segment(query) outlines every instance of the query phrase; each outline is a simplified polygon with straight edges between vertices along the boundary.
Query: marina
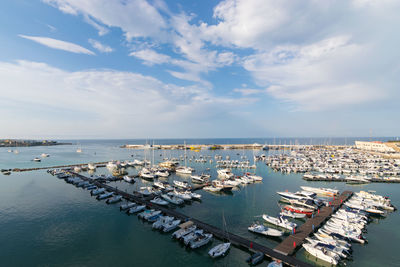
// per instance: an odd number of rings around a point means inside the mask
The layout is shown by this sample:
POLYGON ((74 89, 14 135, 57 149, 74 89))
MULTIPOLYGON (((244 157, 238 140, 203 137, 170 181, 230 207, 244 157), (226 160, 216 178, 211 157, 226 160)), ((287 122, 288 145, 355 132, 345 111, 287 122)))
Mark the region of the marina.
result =
POLYGON ((226 240, 229 239, 235 246, 252 251, 261 252, 268 257, 272 259, 279 259, 287 265, 292 266, 307 267, 312 265, 299 261, 295 258, 285 255, 279 251, 264 246, 255 242, 225 231, 216 227, 203 222, 194 218, 191 218, 183 214, 156 204, 151 203, 148 199, 152 197, 144 198, 141 196, 130 194, 94 180, 74 172, 70 172, 71 174, 95 185, 99 188, 104 188, 107 192, 112 192, 120 196, 123 196, 126 200, 133 201, 151 208, 155 208, 168 216, 180 219, 183 222, 191 221, 196 226, 212 234, 216 237, 222 240, 226 240))
MULTIPOLYGON (((272 157, 280 151, 250 150, 246 152, 228 149, 220 151, 197 152, 193 150, 187 150, 185 158, 183 150, 174 150, 170 152, 158 153, 153 157, 153 149, 134 152, 121 148, 120 156, 109 156, 120 160, 108 161, 103 159, 97 160, 92 156, 84 153, 89 149, 82 145, 81 162, 91 162, 95 170, 89 170, 88 163, 79 164, 55 164, 51 166, 67 166, 62 168, 44 166, 37 170, 13 172, 12 178, 36 176, 46 170, 75 185, 82 193, 91 191, 94 198, 104 199, 98 203, 109 203, 109 210, 116 206, 133 215, 148 210, 160 211, 160 213, 149 213, 145 220, 154 223, 164 216, 180 222, 172 224, 165 229, 170 234, 176 231, 176 227, 188 222, 207 233, 211 234, 212 238, 204 244, 192 244, 200 253, 192 254, 185 249, 187 257, 180 254, 186 261, 199 260, 204 263, 209 258, 218 261, 232 261, 240 267, 250 255, 262 263, 276 259, 288 266, 311 266, 319 262, 321 243, 316 241, 317 235, 326 235, 325 231, 332 230, 341 214, 336 214, 343 209, 356 208, 376 213, 381 217, 373 220, 391 220, 392 216, 380 216, 380 211, 362 207, 358 196, 347 201, 351 194, 360 190, 347 182, 338 183, 305 181, 301 172, 277 172, 257 158, 266 153, 272 157), (150 158, 147 168, 151 174, 158 172, 163 164, 175 158, 179 165, 193 168, 192 174, 183 174, 168 170, 169 175, 164 177, 164 171, 152 178, 141 178, 139 174, 144 166, 128 166, 132 162, 144 162, 150 158), (281 213, 289 220, 297 225, 291 230, 286 230, 263 221, 258 232, 247 229, 263 214, 274 216, 281 213), (230 162, 250 160, 249 166, 256 165, 256 169, 233 168, 228 172, 217 166, 220 158, 228 158, 230 162), (325 201, 309 215, 301 216, 301 212, 311 209, 314 205, 308 204, 308 200, 320 200, 329 199, 325 201), (175 205, 165 200, 163 192, 170 192, 170 199, 182 197, 182 204, 175 205), (221 224, 221 213, 214 211, 219 206, 223 207, 227 220, 227 228, 221 224), (226 191, 208 191, 206 187, 215 188, 224 187, 225 181, 232 182, 226 191), (207 252, 214 248, 225 256, 214 258, 207 252), (115 168, 125 169, 126 175, 116 176, 115 168), (190 192, 196 192, 199 200, 189 199, 190 192), (224 252, 225 246, 221 246, 228 241, 233 245, 224 252), (258 199, 253 204, 248 203, 249 197, 258 199), (310 191, 316 192, 323 197, 316 198, 310 191), (68 169, 69 175, 63 175, 62 170, 68 169), (257 253, 262 253, 263 260, 258 258, 257 253), (236 210, 236 206, 241 210, 240 215, 236 210), (241 219, 235 222, 236 217, 241 219), (238 255, 242 255, 239 261, 238 255)), ((364 250, 379 244, 379 240, 371 241, 371 233, 367 234, 370 243, 362 247, 352 245, 354 263, 363 262, 364 250)), ((351 265, 353 261, 348 261, 340 251, 342 260, 336 257, 328 258, 351 265)), ((45 153, 50 155, 47 160, 56 158, 57 153, 45 153)), ((177 254, 181 246, 169 246, 177 254)), ((157 238, 150 233, 143 233, 143 236, 157 238)), ((358 186, 370 188, 371 183, 358 186)), ((25 156, 26 152, 21 151, 18 157, 25 156)), ((377 229, 377 225, 373 225, 371 229, 377 229)), ((54 179, 58 185, 60 180, 54 179)), ((289 149, 286 154, 291 155, 289 149)), ((7 168, 14 167, 8 164, 7 168)), ((35 178, 39 181, 44 178, 35 178)))

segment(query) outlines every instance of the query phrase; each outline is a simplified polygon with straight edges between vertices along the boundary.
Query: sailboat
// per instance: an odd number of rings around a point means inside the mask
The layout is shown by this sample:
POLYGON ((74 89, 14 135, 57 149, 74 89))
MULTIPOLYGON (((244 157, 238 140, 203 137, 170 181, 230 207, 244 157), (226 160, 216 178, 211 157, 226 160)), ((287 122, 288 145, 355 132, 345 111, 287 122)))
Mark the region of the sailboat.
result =
POLYGON ((185 166, 181 166, 177 168, 176 169, 176 173, 185 174, 192 174, 193 170, 191 167, 187 167, 187 163, 186 146, 186 142, 184 142, 184 154, 185 166))
MULTIPOLYGON (((221 256, 225 256, 231 245, 231 243, 229 242, 225 242, 227 243, 222 243, 216 246, 209 250, 208 254, 213 258, 216 258, 221 256)), ((222 214, 223 220, 224 229, 226 232, 226 236, 228 237, 228 241, 229 241, 229 236, 227 231, 226 230, 226 222, 224 217, 224 213, 222 214)))

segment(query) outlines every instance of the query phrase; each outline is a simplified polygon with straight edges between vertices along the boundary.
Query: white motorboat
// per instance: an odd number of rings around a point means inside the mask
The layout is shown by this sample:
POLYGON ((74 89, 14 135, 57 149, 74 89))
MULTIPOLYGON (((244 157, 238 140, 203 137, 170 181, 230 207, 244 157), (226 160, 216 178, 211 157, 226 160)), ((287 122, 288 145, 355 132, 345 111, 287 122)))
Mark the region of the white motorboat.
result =
POLYGON ((340 258, 338 255, 330 251, 329 250, 316 248, 316 247, 310 244, 304 244, 302 245, 307 252, 316 257, 322 260, 332 264, 335 265, 337 265, 340 258))
POLYGON ((150 209, 152 210, 147 210, 138 215, 139 218, 144 218, 142 219, 146 220, 154 216, 161 214, 162 212, 158 210, 150 209))
POLYGON ((97 199, 100 200, 112 197, 113 195, 113 193, 111 192, 107 192, 109 193, 104 193, 97 196, 97 199))
POLYGON ((354 175, 347 177, 346 176, 345 180, 347 184, 365 184, 370 183, 370 179, 365 176, 352 176, 354 175))
POLYGON ((153 185, 154 186, 167 191, 172 191, 173 189, 174 188, 167 183, 168 182, 155 181, 153 185))
POLYGON ((292 212, 289 210, 283 209, 280 213, 281 216, 283 216, 297 219, 304 218, 308 215, 305 214, 292 212))
POLYGON ((260 176, 258 176, 254 174, 246 173, 246 175, 244 176, 251 178, 253 181, 258 182, 263 180, 264 179, 260 176))
POLYGON ((105 188, 97 188, 99 189, 95 189, 91 191, 91 195, 94 196, 100 195, 101 194, 105 192, 105 188))
POLYGON ((216 246, 211 249, 208 253, 212 258, 216 258, 221 256, 225 256, 230 247, 231 243, 227 242, 229 243, 223 243, 216 246))
POLYGON ((170 196, 166 194, 162 194, 161 197, 165 200, 171 203, 176 205, 180 205, 184 203, 184 200, 179 198, 175 196, 170 196))
POLYGON ((116 196, 115 196, 106 200, 107 205, 108 204, 111 204, 116 203, 122 200, 122 196, 118 195, 116 196))
POLYGON ((127 175, 125 175, 124 177, 123 175, 123 180, 129 183, 133 183, 134 182, 134 178, 132 178, 127 175))
POLYGON ((210 242, 213 236, 212 234, 204 234, 197 236, 195 239, 190 241, 190 248, 194 249, 205 245, 209 242, 210 242))
POLYGON ((182 240, 185 245, 187 245, 193 240, 197 238, 195 237, 202 235, 204 231, 201 229, 197 229, 199 230, 196 230, 190 233, 183 236, 182 239, 182 240))
POLYGON ((119 164, 118 163, 114 161, 109 161, 111 162, 108 162, 106 166, 109 171, 112 172, 118 169, 119 168, 119 164))
POLYGON ((183 192, 181 192, 174 190, 174 192, 167 193, 171 196, 175 196, 182 199, 186 201, 190 201, 192 198, 190 194, 183 192))
POLYGON ((139 193, 140 193, 145 196, 148 196, 152 194, 153 192, 152 188, 150 187, 141 187, 139 191, 139 193))
POLYGON ((140 177, 145 179, 149 179, 151 180, 155 178, 155 177, 154 173, 149 170, 150 169, 144 168, 139 172, 139 175, 140 177))
POLYGON ((88 165, 88 169, 93 171, 94 170, 96 169, 96 165, 92 163, 89 163, 88 165))
POLYGON ((327 196, 332 197, 338 195, 339 191, 339 190, 327 188, 324 188, 320 187, 320 188, 305 186, 300 186, 300 187, 302 190, 316 193, 318 195, 327 196))
POLYGON ((166 170, 157 170, 155 173, 156 176, 161 177, 167 177, 171 174, 166 170))
POLYGON ((198 176, 200 175, 191 175, 192 182, 197 183, 203 184, 204 183, 208 182, 208 181, 210 177, 210 175, 206 175, 202 174, 203 175, 198 176))
POLYGON ((41 157, 46 158, 44 157, 49 157, 51 155, 44 153, 43 154, 42 152, 41 157))
POLYGON ((338 246, 335 244, 331 244, 327 242, 322 241, 318 239, 314 239, 309 237, 308 236, 305 240, 312 245, 316 247, 320 247, 320 248, 324 247, 334 252, 343 258, 347 258, 347 257, 349 253, 349 248, 338 246))
POLYGON ((168 204, 168 202, 164 200, 160 199, 162 198, 156 197, 154 199, 150 200, 151 203, 163 206, 167 206, 168 204))
POLYGON ((184 175, 191 174, 192 174, 193 170, 192 168, 184 166, 179 166, 181 167, 176 168, 176 173, 181 174, 186 174, 184 175))
POLYGON ((169 216, 160 216, 157 221, 153 223, 152 228, 155 229, 162 229, 164 225, 174 220, 176 218, 169 216))
POLYGON ((230 185, 234 187, 236 187, 240 185, 241 184, 240 181, 233 180, 231 179, 226 179, 228 180, 223 180, 223 184, 230 185))
POLYGON ((190 189, 190 185, 185 181, 180 181, 174 180, 173 183, 175 186, 185 189, 190 189))
POLYGON ((178 226, 181 222, 182 221, 178 219, 176 220, 175 220, 168 222, 163 225, 163 232, 165 232, 166 233, 171 231, 178 227, 178 226))
POLYGON ((195 225, 191 225, 191 226, 184 228, 180 229, 176 231, 172 234, 172 237, 176 239, 179 239, 188 234, 191 233, 196 230, 197 227, 195 225))
POLYGON ((313 200, 313 197, 317 194, 310 192, 305 191, 302 191, 294 193, 290 192, 277 192, 281 197, 287 199, 304 200, 313 200))
POLYGON ((221 188, 222 191, 232 191, 232 190, 234 186, 230 185, 224 183, 224 181, 217 180, 213 180, 212 182, 212 186, 217 188, 221 188))
POLYGON ((31 161, 37 162, 41 162, 41 159, 37 157, 36 157, 31 161))
POLYGON ((144 205, 137 205, 137 206, 130 208, 127 213, 129 214, 133 214, 141 211, 145 209, 146 206, 144 205))
POLYGON ((131 208, 137 205, 137 204, 133 202, 129 202, 124 204, 123 203, 120 207, 120 210, 126 210, 131 208))
POLYGON ((207 186, 202 188, 204 189, 203 190, 211 192, 219 192, 223 189, 221 187, 207 186))
POLYGON ((229 179, 233 177, 234 175, 231 171, 230 169, 218 169, 217 172, 218 176, 225 179, 229 179))
POLYGON ((185 192, 190 195, 192 199, 200 200, 202 197, 202 195, 200 194, 188 191, 185 192))
POLYGON ((276 225, 289 230, 293 230, 296 226, 297 228, 297 224, 293 223, 282 217, 277 217, 279 218, 274 217, 264 214, 263 213, 262 217, 264 220, 274 225, 276 225))
POLYGON ((249 227, 248 228, 249 231, 260 234, 268 236, 279 237, 283 235, 283 232, 275 229, 269 228, 263 225, 255 223, 249 227))

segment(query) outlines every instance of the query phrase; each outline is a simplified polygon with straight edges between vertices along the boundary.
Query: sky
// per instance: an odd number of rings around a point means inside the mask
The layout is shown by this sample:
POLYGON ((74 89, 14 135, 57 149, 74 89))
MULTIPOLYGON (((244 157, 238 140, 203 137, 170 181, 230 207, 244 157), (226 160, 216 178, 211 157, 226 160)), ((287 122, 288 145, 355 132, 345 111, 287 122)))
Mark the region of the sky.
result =
POLYGON ((57 138, 61 139, 84 138, 213 138, 236 137, 326 137, 359 136, 398 136, 400 128, 398 117, 400 113, 400 35, 398 31, 400 24, 400 1, 394 0, 280 0, 242 0, 206 1, 188 0, 174 1, 152 0, 8 0, 1 3, 0 20, 0 138, 57 138))

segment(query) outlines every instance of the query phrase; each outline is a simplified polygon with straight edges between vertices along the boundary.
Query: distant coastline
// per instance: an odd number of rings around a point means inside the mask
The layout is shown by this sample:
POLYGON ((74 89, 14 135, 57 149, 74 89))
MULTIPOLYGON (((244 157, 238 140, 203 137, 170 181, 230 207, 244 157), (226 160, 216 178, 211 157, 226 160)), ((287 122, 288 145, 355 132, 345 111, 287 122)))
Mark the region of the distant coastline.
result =
POLYGON ((6 139, 2 139, 4 140, 0 140, 0 147, 22 147, 41 146, 46 146, 65 145, 72 145, 72 143, 60 142, 48 140, 24 140, 6 139))

